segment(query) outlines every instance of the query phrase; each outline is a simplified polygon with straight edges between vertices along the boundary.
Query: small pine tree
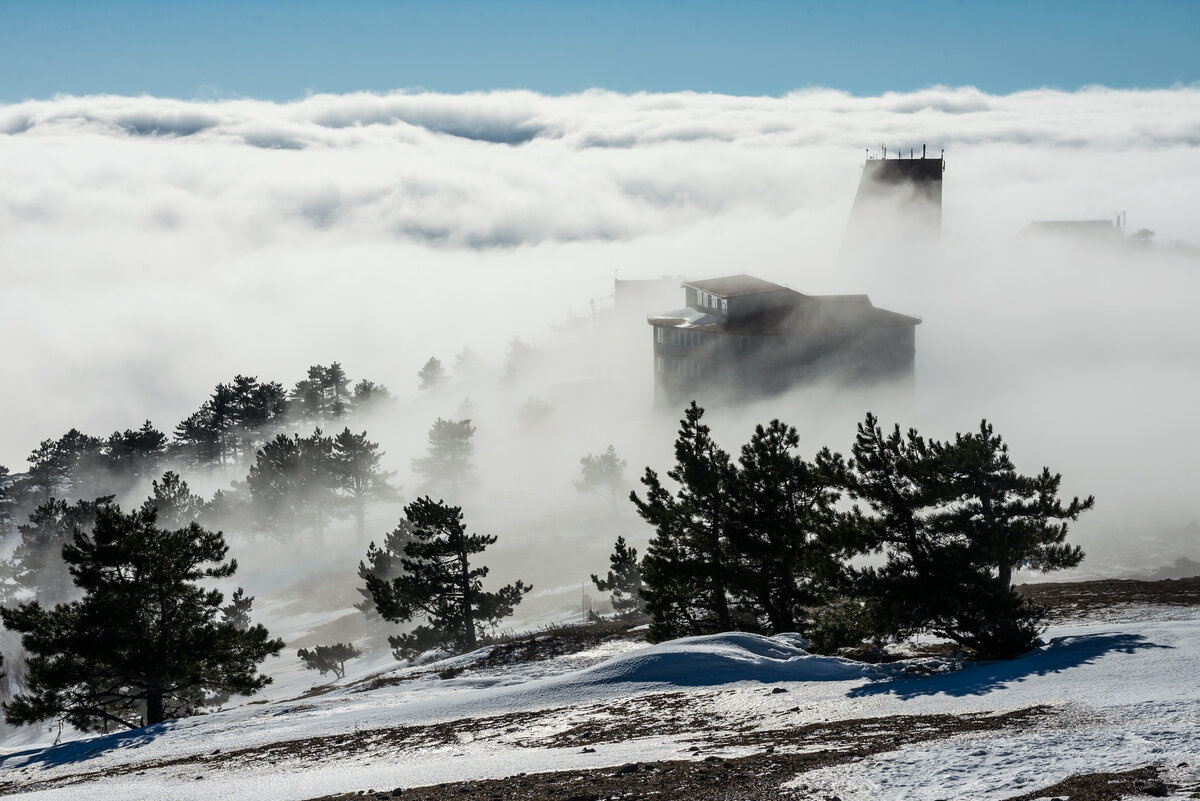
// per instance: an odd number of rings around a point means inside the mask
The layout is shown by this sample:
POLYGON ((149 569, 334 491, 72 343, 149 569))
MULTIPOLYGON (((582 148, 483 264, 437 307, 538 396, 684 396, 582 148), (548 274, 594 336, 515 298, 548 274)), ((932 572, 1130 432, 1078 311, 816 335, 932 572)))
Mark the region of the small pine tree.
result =
POLYGON ((553 407, 541 399, 531 396, 526 401, 517 411, 517 424, 520 431, 527 433, 545 427, 548 423, 553 413, 553 407))
POLYGON ((363 379, 354 385, 351 406, 355 412, 363 412, 387 403, 393 400, 391 394, 385 386, 363 379))
POLYGON ((527 371, 528 367, 533 360, 534 352, 532 348, 518 337, 514 336, 509 343, 502 379, 506 382, 512 382, 527 371))
POLYGON ((418 372, 418 376, 420 380, 419 390, 428 390, 433 388, 441 383, 444 377, 444 372, 441 362, 435 357, 431 357, 418 372))
POLYGON ((250 612, 255 596, 246 596, 244 589, 239 587, 233 593, 228 604, 221 607, 223 620, 233 626, 239 631, 247 631, 251 628, 250 612))
POLYGON ((610 557, 610 569, 605 579, 601 579, 595 574, 591 574, 591 580, 600 592, 609 592, 614 610, 620 616, 636 616, 644 610, 644 602, 642 598, 642 581, 641 568, 636 549, 628 546, 623 536, 619 536, 614 546, 614 550, 610 557))
POLYGON ((427 455, 412 459, 413 470, 425 478, 421 491, 437 491, 452 500, 458 500, 462 488, 473 480, 473 471, 471 461, 473 450, 472 438, 475 432, 470 419, 448 420, 438 418, 431 427, 428 436, 429 445, 427 455))
POLYGON ((14 512, 16 504, 16 500, 13 490, 14 482, 7 467, 0 465, 0 542, 4 541, 14 531, 14 512))
POLYGON ((343 679, 345 675, 345 663, 349 660, 362 655, 351 643, 338 643, 330 646, 318 645, 311 651, 304 649, 299 649, 297 655, 305 664, 306 669, 318 671, 321 676, 332 672, 337 680, 343 679))
POLYGON ((405 518, 411 531, 411 539, 404 547, 401 574, 389 582, 368 574, 365 579, 379 614, 391 622, 408 622, 420 617, 425 621, 409 633, 388 638, 398 659, 412 658, 433 648, 462 652, 476 648, 480 638, 494 629, 501 619, 508 616, 532 587, 519 580, 492 592, 484 592, 481 581, 489 572, 488 567, 472 567, 470 559, 497 541, 494 535, 468 534, 465 529, 461 509, 423 497, 404 507, 405 518))
POLYGON ((162 475, 161 481, 155 479, 152 483, 153 494, 141 505, 143 510, 155 509, 157 513, 157 519, 164 527, 173 528, 184 527, 201 518, 204 513, 206 505, 201 497, 192 493, 188 484, 175 471, 168 471, 162 475))
POLYGON ((603 453, 596 455, 589 454, 580 459, 582 478, 573 483, 580 492, 592 492, 608 499, 615 511, 618 498, 625 482, 624 471, 627 466, 627 461, 619 457, 611 443, 603 453))
POLYGON ((483 361, 477 353, 468 347, 464 347, 455 357, 454 372, 459 378, 472 378, 477 377, 483 368, 483 361))

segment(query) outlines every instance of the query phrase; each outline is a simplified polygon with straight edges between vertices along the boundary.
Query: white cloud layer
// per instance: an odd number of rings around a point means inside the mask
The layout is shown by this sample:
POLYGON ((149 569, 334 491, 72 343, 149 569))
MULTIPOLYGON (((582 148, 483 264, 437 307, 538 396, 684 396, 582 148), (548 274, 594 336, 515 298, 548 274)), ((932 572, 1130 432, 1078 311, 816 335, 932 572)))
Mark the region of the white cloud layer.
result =
MULTIPOLYGON (((144 97, 67 97, 0 106, 0 341, 5 342, 5 391, 0 398, 0 462, 18 470, 37 441, 76 426, 97 434, 137 425, 148 416, 166 430, 197 406, 212 385, 239 372, 295 382, 308 364, 341 360, 354 376, 382 380, 405 395, 429 354, 449 361, 464 344, 497 358, 513 334, 536 339, 552 323, 611 292, 611 278, 751 272, 805 291, 867 291, 877 304, 924 317, 918 336, 918 421, 942 438, 987 416, 1032 457, 1081 478, 1070 492, 1094 492, 1132 520, 1142 499, 1173 506, 1170 524, 1200 517, 1189 488, 1200 484, 1194 420, 1200 328, 1191 306, 1200 294, 1200 266, 1190 251, 1162 248, 1149 256, 1063 248, 1033 252, 1014 246, 1015 234, 1032 219, 1103 218, 1127 210, 1130 230, 1152 228, 1160 241, 1200 242, 1200 86, 1151 91, 1033 91, 1004 96, 948 87, 862 99, 828 89, 757 98, 697 94, 625 95, 597 91, 555 98, 529 93, 319 95, 284 104, 245 100, 190 102, 144 97), (870 264, 848 267, 837 256, 866 147, 946 149, 944 232, 941 255, 920 263, 886 253, 870 264)), ((650 351, 630 369, 631 383, 649 380, 650 351)), ((776 413, 803 427, 804 409, 793 403, 776 413)), ((829 443, 846 449, 852 430, 829 443)))

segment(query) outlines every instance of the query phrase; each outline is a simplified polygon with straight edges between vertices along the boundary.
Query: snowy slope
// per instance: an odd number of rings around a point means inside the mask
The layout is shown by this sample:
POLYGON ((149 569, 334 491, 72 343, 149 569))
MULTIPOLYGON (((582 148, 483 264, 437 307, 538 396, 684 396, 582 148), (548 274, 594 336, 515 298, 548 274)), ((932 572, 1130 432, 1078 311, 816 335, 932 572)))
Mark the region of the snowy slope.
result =
POLYGON ((1050 704, 1057 712, 1027 731, 982 733, 934 741, 797 777, 797 783, 848 799, 1006 797, 1024 788, 1043 787, 1076 772, 1159 763, 1195 762, 1200 752, 1200 686, 1194 669, 1200 658, 1200 618, 1094 623, 1051 628, 1046 646, 1018 660, 978 665, 939 675, 907 676, 897 667, 865 665, 806 653, 798 637, 731 634, 691 638, 653 646, 619 643, 558 659, 497 669, 472 668, 488 649, 430 666, 400 669, 380 662, 360 667, 383 681, 352 682, 313 697, 277 699, 133 732, 8 753, 0 762, 0 791, 24 790, 29 798, 218 799, 304 799, 329 793, 655 760, 689 758, 691 737, 653 732, 654 715, 703 715, 722 728, 766 726, 784 714, 791 723, 871 717, 1012 710, 1050 704), (623 716, 634 716, 644 728, 585 752, 563 735, 584 721, 615 727, 623 716), (448 668, 463 671, 447 679, 437 675, 448 668))

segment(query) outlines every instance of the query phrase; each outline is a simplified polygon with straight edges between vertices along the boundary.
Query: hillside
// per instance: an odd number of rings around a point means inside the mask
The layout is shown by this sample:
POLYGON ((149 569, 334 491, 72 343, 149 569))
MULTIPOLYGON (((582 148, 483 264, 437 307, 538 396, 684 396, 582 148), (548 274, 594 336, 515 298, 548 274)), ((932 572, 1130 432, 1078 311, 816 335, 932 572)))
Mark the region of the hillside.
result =
POLYGON ((1057 610, 1043 647, 1009 662, 970 664, 949 653, 874 664, 808 654, 800 637, 726 633, 648 646, 615 625, 587 638, 568 628, 416 667, 400 667, 383 651, 351 664, 351 676, 335 685, 313 684, 314 674, 285 674, 266 696, 225 711, 120 734, 10 751, 0 761, 0 793, 38 799, 346 799, 362 797, 584 799, 623 797, 763 799, 1116 798, 1140 795, 1190 797, 1198 786, 1200 690, 1194 678, 1200 648, 1199 580, 1028 586, 1025 591, 1057 610))

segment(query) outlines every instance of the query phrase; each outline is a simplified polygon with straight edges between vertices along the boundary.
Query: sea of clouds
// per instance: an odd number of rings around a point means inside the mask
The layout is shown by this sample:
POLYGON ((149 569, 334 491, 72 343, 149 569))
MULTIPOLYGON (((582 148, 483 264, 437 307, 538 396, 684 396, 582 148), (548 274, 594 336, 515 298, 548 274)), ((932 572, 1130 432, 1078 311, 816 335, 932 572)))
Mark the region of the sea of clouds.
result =
MULTIPOLYGON (((1162 526, 1186 525, 1200 514, 1190 497, 1200 478, 1194 415, 1200 359, 1200 264, 1193 249, 1200 241, 1200 86, 1165 90, 1040 90, 997 96, 966 87, 867 97, 814 88, 778 97, 590 92, 557 97, 514 91, 451 95, 415 93, 316 95, 289 103, 107 96, 59 97, 0 106, 0 338, 5 350, 5 390, 0 396, 0 462, 17 472, 37 442, 74 426, 101 435, 151 419, 165 431, 197 406, 212 386, 238 372, 293 383, 309 364, 340 360, 353 375, 384 382, 403 398, 416 394, 415 372, 431 354, 449 362, 464 345, 498 361, 513 334, 536 342, 569 314, 586 315, 612 293, 612 279, 749 272, 809 292, 868 292, 876 305, 919 316, 915 423, 941 438, 991 417, 1019 453, 1066 472, 1072 493, 1094 493, 1126 525, 1146 502, 1171 510, 1162 526), (866 264, 840 258, 845 225, 866 151, 921 152, 946 156, 943 234, 937 253, 921 260, 884 252, 866 264), (1025 247, 1019 232, 1032 220, 1110 218, 1125 211, 1129 230, 1153 229, 1157 248, 1025 247)), ((631 385, 650 380, 649 333, 644 364, 630 365, 631 385)), ((792 400, 780 414, 803 428, 804 405, 792 400)))

